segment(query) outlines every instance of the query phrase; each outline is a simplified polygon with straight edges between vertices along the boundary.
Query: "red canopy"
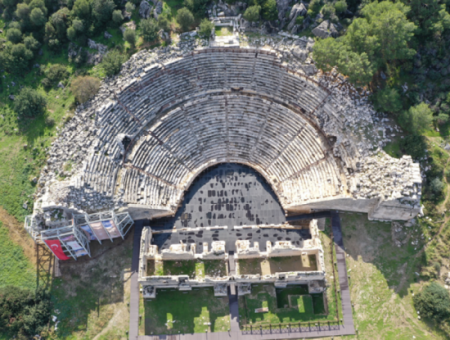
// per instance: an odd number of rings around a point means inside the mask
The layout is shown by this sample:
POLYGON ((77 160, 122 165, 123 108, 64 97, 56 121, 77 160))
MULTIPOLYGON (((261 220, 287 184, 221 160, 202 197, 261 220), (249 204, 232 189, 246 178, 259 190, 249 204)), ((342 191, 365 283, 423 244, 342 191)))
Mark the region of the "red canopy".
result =
POLYGON ((61 244, 59 240, 44 240, 44 241, 52 251, 57 258, 61 260, 69 260, 70 258, 65 255, 61 246, 61 244))

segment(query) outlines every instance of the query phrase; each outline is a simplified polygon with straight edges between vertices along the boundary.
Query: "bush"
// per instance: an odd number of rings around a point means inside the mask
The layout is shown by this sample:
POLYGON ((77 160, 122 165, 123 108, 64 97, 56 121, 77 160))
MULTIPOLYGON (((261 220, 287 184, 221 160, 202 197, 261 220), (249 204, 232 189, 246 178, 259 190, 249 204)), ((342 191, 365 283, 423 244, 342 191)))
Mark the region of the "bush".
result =
POLYGON ((335 10, 336 13, 341 14, 345 12, 346 12, 348 6, 345 0, 342 0, 338 1, 334 4, 335 10))
POLYGON ((15 28, 9 28, 6 35, 8 40, 15 44, 21 42, 22 38, 22 33, 19 29, 15 28))
POLYGON ((157 20, 158 26, 159 28, 165 30, 163 31, 169 32, 170 30, 170 24, 168 19, 163 15, 159 15, 158 19, 157 20))
POLYGON ((124 19, 121 10, 114 10, 112 14, 112 18, 113 22, 117 25, 120 25, 124 19))
POLYGON ((14 110, 20 115, 25 116, 32 117, 36 116, 45 112, 46 104, 46 100, 44 96, 43 96, 35 90, 28 87, 24 87, 15 98, 14 103, 14 110))
POLYGON ((105 24, 109 21, 111 20, 111 18, 113 11, 116 6, 113 0, 94 0, 92 3, 92 13, 96 20, 97 24, 96 26, 101 26, 105 24))
POLYGON ((314 19, 316 17, 320 10, 322 6, 322 1, 320 0, 311 0, 311 1, 309 5, 307 15, 314 19))
POLYGON ((278 13, 276 0, 268 0, 264 3, 263 8, 262 16, 264 20, 273 21, 277 19, 278 17, 278 13))
POLYGON ((402 108, 402 104, 401 97, 398 91, 394 88, 387 87, 378 91, 374 94, 372 99, 374 104, 375 110, 385 112, 395 113, 399 112, 402 108))
POLYGON ((158 37, 158 27, 154 19, 147 19, 141 20, 140 25, 141 32, 143 37, 144 41, 150 42, 156 40, 158 37))
POLYGON ((298 17, 297 15, 296 22, 295 20, 296 25, 302 26, 304 21, 304 17, 299 15, 298 17))
POLYGON ((80 103, 84 103, 94 96, 98 92, 100 85, 100 80, 96 78, 89 76, 81 76, 73 80, 71 85, 71 89, 76 99, 80 103))
POLYGON ((411 106, 409 110, 404 112, 402 116, 401 121, 402 126, 411 132, 415 134, 419 134, 423 132, 432 128, 433 118, 433 112, 426 103, 423 102, 415 106, 411 106))
POLYGON ((178 11, 177 16, 177 22, 180 24, 182 31, 187 31, 194 23, 194 17, 190 10, 188 8, 184 7, 178 11))
POLYGON ((27 36, 29 37, 25 37, 24 42, 25 47, 30 50, 35 51, 37 51, 40 46, 40 43, 32 36, 27 36))
POLYGON ((201 37, 208 38, 211 36, 211 33, 214 28, 214 27, 213 23, 209 20, 205 18, 205 19, 202 20, 199 26, 199 34, 201 37))
POLYGON ((254 22, 258 21, 260 17, 260 14, 261 6, 257 5, 255 5, 247 8, 243 16, 247 21, 254 22))
POLYGON ((125 6, 126 12, 131 13, 133 12, 136 6, 132 3, 131 2, 127 2, 125 6))
POLYGON ((122 65, 127 59, 127 57, 116 50, 113 50, 106 54, 101 63, 101 65, 105 72, 107 76, 111 76, 115 74, 119 73, 120 69, 122 65))
POLYGON ((76 37, 76 31, 73 27, 69 27, 67 30, 67 36, 69 40, 73 41, 76 37))
POLYGON ((436 282, 433 282, 423 288, 422 291, 415 295, 413 299, 415 307, 420 313, 421 316, 436 320, 437 321, 441 321, 449 317, 450 317, 450 297, 448 291, 442 286, 436 282))
POLYGON ((441 195, 444 188, 444 183, 437 177, 431 181, 430 186, 431 191, 437 196, 439 196, 441 195))
POLYGON ((124 40, 126 41, 133 47, 135 46, 136 38, 135 31, 129 28, 126 28, 123 34, 124 40))
POLYGON ((399 145, 404 154, 410 155, 413 159, 419 159, 423 157, 424 157, 427 146, 424 137, 417 135, 409 135, 404 138, 400 140, 399 145))
POLYGON ((0 333, 4 335, 8 334, 21 336, 21 338, 28 339, 32 336, 41 333, 46 327, 50 319, 52 306, 49 294, 42 290, 38 290, 36 293, 13 286, 8 286, 0 289, 0 333))
POLYGON ((42 10, 39 8, 34 8, 31 12, 30 16, 30 20, 32 24, 39 27, 44 25, 46 21, 46 17, 42 10))
POLYGON ((55 83, 67 78, 69 75, 69 73, 64 65, 58 64, 54 64, 45 71, 45 74, 48 79, 53 83, 55 83))

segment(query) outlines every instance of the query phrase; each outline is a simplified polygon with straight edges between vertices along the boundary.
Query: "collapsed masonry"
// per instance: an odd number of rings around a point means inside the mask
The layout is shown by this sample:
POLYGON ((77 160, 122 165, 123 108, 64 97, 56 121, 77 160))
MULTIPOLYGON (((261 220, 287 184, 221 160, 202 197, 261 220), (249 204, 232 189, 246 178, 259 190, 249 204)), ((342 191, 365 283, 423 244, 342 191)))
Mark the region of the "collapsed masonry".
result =
POLYGON ((316 220, 310 220, 302 227, 287 225, 273 226, 243 226, 230 228, 224 227, 212 227, 197 229, 190 228, 171 231, 156 231, 148 227, 144 228, 141 239, 139 270, 139 281, 141 285, 144 298, 155 298, 157 289, 174 288, 187 291, 197 287, 214 287, 215 296, 226 296, 228 287, 235 284, 238 294, 243 295, 251 293, 251 284, 272 283, 278 288, 284 288, 288 285, 307 285, 310 293, 322 293, 326 287, 324 257, 323 251, 316 220), (268 240, 263 244, 236 237, 240 232, 267 233, 268 237, 270 233, 281 229, 288 231, 290 240, 272 241, 268 240), (172 244, 168 235, 174 232, 189 234, 200 234, 195 241, 202 240, 201 242, 185 242, 172 244), (192 273, 193 267, 185 264, 196 262, 214 268, 208 271, 203 268, 192 273), (182 268, 178 273, 168 273, 164 268, 167 263, 175 264, 182 268), (208 232, 214 233, 219 240, 210 242, 206 241, 208 232), (224 262, 227 268, 223 271, 215 269, 214 263, 220 264, 224 262), (165 242, 166 249, 159 249, 158 244, 161 245, 161 239, 165 242), (226 237, 227 241, 220 240, 220 237, 226 237), (187 266, 191 269, 183 271, 187 266))

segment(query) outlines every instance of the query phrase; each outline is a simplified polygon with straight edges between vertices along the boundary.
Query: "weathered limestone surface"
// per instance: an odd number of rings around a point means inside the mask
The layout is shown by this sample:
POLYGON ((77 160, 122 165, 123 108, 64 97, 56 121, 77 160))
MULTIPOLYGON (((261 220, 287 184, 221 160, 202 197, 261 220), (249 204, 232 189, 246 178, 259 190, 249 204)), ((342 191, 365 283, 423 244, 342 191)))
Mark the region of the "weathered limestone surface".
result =
POLYGON ((418 165, 409 157, 394 160, 379 149, 389 141, 389 129, 396 130, 373 110, 367 99, 368 93, 359 93, 336 73, 319 75, 309 55, 313 42, 306 38, 291 40, 262 39, 249 48, 209 49, 199 48, 190 40, 180 42, 179 46, 139 52, 124 64, 120 75, 104 81, 97 96, 76 109, 75 116, 60 132, 49 153, 48 163, 39 178, 35 215, 50 207, 58 207, 71 211, 95 212, 110 209, 128 210, 135 218, 148 218, 173 214, 183 198, 184 191, 201 171, 212 165, 223 162, 236 162, 249 165, 261 173, 271 185, 285 210, 337 209, 366 212, 374 219, 409 219, 419 212, 422 179, 418 165))

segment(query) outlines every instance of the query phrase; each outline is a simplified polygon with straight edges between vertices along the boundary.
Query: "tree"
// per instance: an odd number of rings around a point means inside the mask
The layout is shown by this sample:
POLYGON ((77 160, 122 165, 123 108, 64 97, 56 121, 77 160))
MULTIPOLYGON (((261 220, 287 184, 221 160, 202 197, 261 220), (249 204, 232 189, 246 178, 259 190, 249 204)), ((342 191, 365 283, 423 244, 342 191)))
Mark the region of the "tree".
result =
POLYGON ((337 14, 341 14, 347 11, 347 4, 345 0, 341 0, 339 1, 338 1, 334 4, 335 10, 337 14))
POLYGON ((132 47, 134 47, 136 42, 136 38, 135 31, 129 28, 126 28, 123 34, 124 38, 124 40, 128 42, 131 46, 132 47))
POLYGON ((39 27, 44 25, 46 21, 46 18, 43 12, 40 8, 34 8, 31 12, 30 16, 30 20, 32 24, 39 27))
POLYGON ((15 44, 20 42, 22 39, 22 33, 19 29, 15 28, 9 28, 6 35, 8 40, 15 44))
POLYGON ((394 88, 387 87, 383 89, 376 92, 373 97, 374 106, 377 111, 381 111, 386 112, 395 113, 399 112, 402 108, 402 104, 401 97, 398 91, 394 88))
POLYGON ((154 19, 147 19, 141 20, 140 25, 141 33, 143 37, 144 40, 148 42, 154 41, 158 36, 158 27, 154 19))
POLYGON ((163 31, 169 32, 170 30, 170 25, 169 21, 165 15, 159 15, 157 20, 159 28, 165 30, 163 31))
POLYGON ((209 20, 205 18, 205 19, 202 20, 199 26, 199 35, 205 38, 209 38, 211 35, 211 33, 214 28, 214 27, 213 23, 209 20))
POLYGON ((433 112, 426 103, 423 102, 415 106, 412 106, 406 113, 409 129, 413 133, 421 133, 432 128, 433 116, 433 112))
POLYGON ((35 293, 13 286, 7 286, 0 289, 0 333, 4 335, 22 335, 21 339, 25 338, 27 339, 43 331, 46 327, 50 319, 52 306, 49 294, 41 289, 35 293))
POLYGON ((45 17, 46 15, 47 17, 48 12, 47 8, 46 8, 44 0, 32 0, 30 4, 29 4, 31 11, 34 9, 40 9, 45 17))
POLYGON ((247 21, 254 22, 258 21, 260 17, 261 6, 257 5, 255 5, 247 8, 243 16, 247 21))
POLYGON ((71 90, 74 95, 76 99, 79 103, 84 103, 96 95, 99 89, 100 85, 100 79, 88 76, 83 76, 85 77, 80 76, 73 80, 71 86, 71 90))
POLYGON ((68 39, 72 41, 75 40, 76 35, 76 31, 73 27, 69 27, 67 30, 67 35, 68 39))
POLYGON ((428 318, 434 319, 437 321, 442 321, 450 316, 450 297, 448 291, 442 286, 436 282, 432 282, 426 286, 418 293, 413 297, 415 308, 419 311, 421 316, 428 318))
POLYGON ((431 181, 430 186, 431 191, 436 195, 439 196, 441 195, 444 188, 444 183, 437 177, 431 181))
POLYGON ((24 44, 27 49, 33 51, 37 51, 40 46, 40 43, 31 35, 24 38, 24 44))
POLYGON ((311 18, 315 18, 319 12, 323 5, 322 0, 311 0, 308 7, 308 11, 307 13, 311 18))
POLYGON ((70 10, 66 7, 64 7, 59 10, 51 15, 50 20, 50 21, 52 25, 56 31, 56 35, 60 41, 64 41, 66 39, 67 33, 67 26, 70 15, 70 10))
POLYGON ((91 11, 90 6, 88 1, 84 0, 76 0, 72 9, 72 11, 76 17, 81 18, 79 19, 89 20, 91 11))
POLYGON ((11 72, 15 73, 24 72, 28 68, 30 61, 33 57, 33 52, 26 48, 26 46, 22 43, 17 44, 13 45, 10 43, 6 43, 3 52, 3 62, 11 72))
POLYGON ((206 9, 206 5, 208 4, 209 0, 185 0, 185 5, 191 12, 196 14, 197 17, 202 16, 204 13, 206 9))
POLYGON ((29 19, 30 14, 31 10, 29 6, 25 3, 19 3, 16 8, 15 14, 20 20, 24 21, 28 21, 29 19))
POLYGON ((184 7, 179 10, 178 9, 177 18, 177 22, 180 24, 182 31, 187 31, 194 23, 194 17, 190 10, 188 8, 184 7))
POLYGON ((82 20, 78 19, 74 19, 72 22, 72 26, 75 30, 75 31, 79 32, 83 32, 84 30, 84 25, 82 20))
POLYGON ((272 21, 277 20, 278 16, 278 12, 276 0, 268 0, 264 3, 263 7, 262 16, 264 20, 272 21))
MULTIPOLYGON (((136 6, 132 3, 131 2, 127 2, 125 6, 126 12, 131 13, 133 12, 136 6)), ((159 20, 159 17, 158 18, 159 20)))
POLYGON ((113 22, 117 25, 120 25, 123 21, 124 17, 123 19, 122 11, 120 10, 114 10, 112 14, 112 18, 113 22))
POLYGON ((15 98, 14 103, 14 109, 18 114, 23 116, 34 117, 39 115, 45 112, 46 105, 46 101, 45 97, 35 90, 28 87, 24 87, 15 98))
POLYGON ((367 84, 371 81, 374 72, 371 66, 368 55, 364 52, 360 54, 355 52, 350 49, 338 39, 329 38, 325 39, 319 39, 315 44, 313 50, 313 56, 317 67, 326 72, 330 71, 335 65, 339 72, 349 76, 349 80, 354 84, 363 86, 367 84))
POLYGON ((119 72, 122 65, 126 60, 126 56, 121 54, 120 52, 116 50, 111 50, 113 51, 108 52, 104 58, 103 59, 101 65, 105 72, 107 76, 111 76, 118 73, 119 72))
MULTIPOLYGON (((349 27, 345 36, 337 38, 335 42, 328 41, 324 42, 319 40, 312 49, 315 60, 325 61, 329 68, 337 66, 341 73, 345 69, 346 74, 358 85, 367 85, 376 73, 382 69, 389 71, 395 67, 399 60, 411 59, 416 52, 408 45, 413 36, 416 26, 407 19, 408 7, 399 2, 394 3, 389 1, 375 2, 365 5, 361 12, 364 17, 354 19, 349 27), (348 55, 358 65, 364 65, 364 76, 356 75, 362 68, 345 67, 342 63, 343 58, 341 51, 348 55)), ((310 4, 310 10, 313 4, 314 0, 310 4)), ((325 66, 322 61, 321 66, 325 66)))
POLYGON ((98 26, 102 26, 108 22, 111 18, 112 14, 113 11, 116 6, 113 0, 94 0, 92 3, 92 13, 96 20, 98 26))

